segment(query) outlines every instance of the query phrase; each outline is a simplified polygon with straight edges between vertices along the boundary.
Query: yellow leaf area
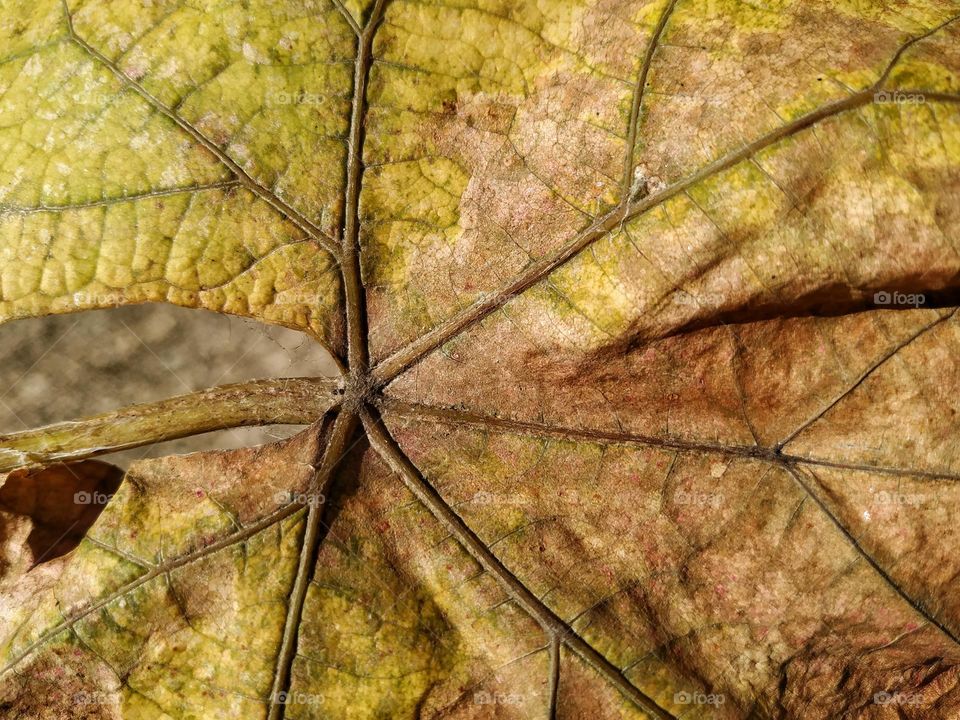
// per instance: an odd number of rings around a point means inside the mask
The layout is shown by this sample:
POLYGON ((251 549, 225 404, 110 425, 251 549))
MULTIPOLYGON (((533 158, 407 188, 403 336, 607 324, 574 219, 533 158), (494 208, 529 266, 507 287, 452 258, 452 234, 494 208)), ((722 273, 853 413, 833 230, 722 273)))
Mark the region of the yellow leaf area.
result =
POLYGON ((243 315, 307 331, 334 348, 340 343, 340 282, 330 238, 341 222, 343 171, 355 37, 337 10, 326 3, 211 4, 207 9, 186 3, 86 3, 66 6, 57 1, 4 3, 0 74, 0 317, 11 318, 159 300, 243 315))

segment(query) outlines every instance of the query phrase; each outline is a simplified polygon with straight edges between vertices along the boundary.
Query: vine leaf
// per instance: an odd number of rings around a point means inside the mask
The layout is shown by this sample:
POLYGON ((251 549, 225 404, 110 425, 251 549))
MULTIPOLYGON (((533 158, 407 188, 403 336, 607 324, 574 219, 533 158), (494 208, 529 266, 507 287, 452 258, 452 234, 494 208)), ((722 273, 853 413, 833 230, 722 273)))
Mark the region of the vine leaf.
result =
POLYGON ((960 707, 960 620, 957 545, 958 237, 960 222, 960 17, 955 1, 744 3, 721 0, 584 0, 529 2, 306 0, 200 3, 177 0, 0 0, 0 320, 156 300, 238 314, 303 330, 335 354, 341 377, 249 381, 0 438, 0 648, 0 709, 15 717, 192 718, 718 718, 953 717, 960 707), (224 427, 282 421, 310 425, 293 439, 263 447, 136 462, 126 474, 89 456, 224 427), (111 499, 91 508, 75 498, 95 492, 111 499))

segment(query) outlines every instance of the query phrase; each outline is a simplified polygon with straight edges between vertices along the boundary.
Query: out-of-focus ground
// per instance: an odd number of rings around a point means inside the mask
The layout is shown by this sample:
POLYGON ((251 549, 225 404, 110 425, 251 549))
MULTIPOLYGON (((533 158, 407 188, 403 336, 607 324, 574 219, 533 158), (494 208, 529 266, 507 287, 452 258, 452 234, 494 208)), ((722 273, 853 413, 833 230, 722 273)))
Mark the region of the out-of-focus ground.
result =
MULTIPOLYGON (((336 375, 335 365, 326 351, 313 340, 299 332, 201 310, 193 310, 162 304, 149 304, 64 315, 24 319, 0 324, 0 433, 12 432, 116 409, 134 403, 152 401, 228 383, 257 378, 336 375)), ((301 428, 297 426, 271 426, 260 428, 237 428, 120 452, 102 458, 126 468, 136 458, 189 452, 205 449, 245 447, 287 437, 301 428)))

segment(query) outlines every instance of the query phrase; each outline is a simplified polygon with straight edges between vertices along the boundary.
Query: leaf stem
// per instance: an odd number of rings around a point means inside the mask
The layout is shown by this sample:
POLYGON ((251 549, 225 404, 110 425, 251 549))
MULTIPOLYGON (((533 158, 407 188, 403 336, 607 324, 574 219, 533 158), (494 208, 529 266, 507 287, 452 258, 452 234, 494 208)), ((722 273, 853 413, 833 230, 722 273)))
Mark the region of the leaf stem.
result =
POLYGON ((106 413, 29 430, 0 436, 0 472, 24 466, 85 458, 121 450, 228 428, 275 424, 309 424, 340 403, 340 381, 328 378, 281 378, 224 385, 151 403, 138 404, 106 413))

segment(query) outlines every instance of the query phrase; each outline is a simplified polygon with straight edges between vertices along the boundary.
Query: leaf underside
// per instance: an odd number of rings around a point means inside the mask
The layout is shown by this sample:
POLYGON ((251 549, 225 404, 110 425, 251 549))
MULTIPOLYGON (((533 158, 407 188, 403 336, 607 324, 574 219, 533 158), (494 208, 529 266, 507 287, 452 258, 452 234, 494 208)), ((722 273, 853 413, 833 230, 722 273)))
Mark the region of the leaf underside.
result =
POLYGON ((734 2, 730 0, 218 0, 0 0, 0 320, 154 301, 210 309, 299 329, 332 352, 342 376, 252 381, 0 438, 0 709, 10 718, 949 718, 960 717, 960 445, 955 441, 960 407, 960 21, 960 4, 947 0, 734 2), (223 427, 274 422, 310 424, 301 434, 272 446, 138 461, 125 474, 93 455, 223 427))

